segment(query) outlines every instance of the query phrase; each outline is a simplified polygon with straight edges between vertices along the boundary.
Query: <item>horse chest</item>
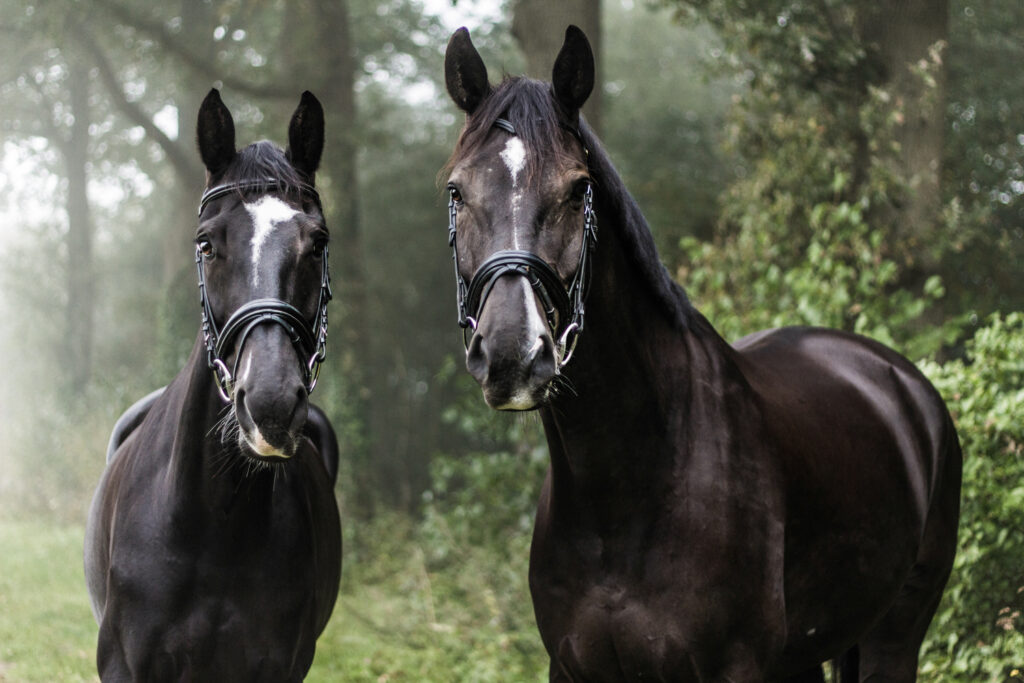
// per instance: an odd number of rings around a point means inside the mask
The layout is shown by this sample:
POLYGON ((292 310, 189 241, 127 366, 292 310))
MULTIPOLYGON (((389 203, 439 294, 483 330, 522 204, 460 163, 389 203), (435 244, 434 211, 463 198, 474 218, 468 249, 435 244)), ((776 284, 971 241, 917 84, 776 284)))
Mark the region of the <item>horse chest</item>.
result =
POLYGON ((237 567, 231 572, 216 559, 198 557, 187 563, 162 561, 151 566, 159 566, 161 582, 148 580, 156 572, 138 572, 122 579, 116 568, 111 574, 114 589, 101 628, 101 653, 104 642, 117 645, 114 652, 112 666, 124 666, 139 678, 157 681, 225 677, 235 679, 277 681, 299 679, 313 657, 315 603, 311 592, 298 590, 294 587, 308 585, 308 578, 292 569, 273 573, 257 570, 258 565, 237 567))
POLYGON ((206 517, 198 505, 193 514, 168 514, 158 506, 134 508, 136 525, 124 525, 111 547, 108 590, 100 631, 99 668, 116 680, 125 670, 137 679, 157 681, 225 677, 230 680, 298 680, 311 663, 315 639, 329 606, 321 598, 330 592, 330 578, 318 562, 318 549, 308 521, 295 523, 303 515, 282 508, 282 501, 275 499, 271 516, 243 510, 206 517), (238 517, 246 517, 248 525, 241 524, 238 517))
MULTIPOLYGON (((750 534, 725 536, 703 521, 709 518, 695 502, 688 507, 623 518, 622 522, 600 534, 595 527, 555 515, 540 515, 531 560, 531 587, 539 627, 550 655, 572 680, 633 680, 696 681, 723 675, 725 665, 742 667, 728 675, 742 671, 760 673, 784 634, 781 570, 781 557, 767 551, 766 541, 779 534, 776 523, 749 524, 750 534), (726 652, 743 652, 729 660, 721 655, 726 652)), ((731 514, 747 514, 741 508, 731 514)))
POLYGON ((677 615, 672 614, 672 600, 663 600, 620 585, 594 585, 581 593, 555 621, 561 621, 549 634, 558 633, 551 644, 562 672, 575 680, 601 681, 606 680, 680 680, 682 673, 693 669, 688 662, 687 647, 688 638, 677 615))

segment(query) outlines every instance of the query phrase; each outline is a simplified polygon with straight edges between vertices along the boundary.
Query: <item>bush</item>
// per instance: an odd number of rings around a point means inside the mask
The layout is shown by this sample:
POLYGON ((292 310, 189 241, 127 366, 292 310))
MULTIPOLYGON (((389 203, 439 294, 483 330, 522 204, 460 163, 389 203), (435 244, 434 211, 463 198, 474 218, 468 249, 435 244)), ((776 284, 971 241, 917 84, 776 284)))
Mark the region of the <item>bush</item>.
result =
POLYGON ((463 634, 465 668, 455 680, 537 680, 546 669, 546 656, 538 636, 528 588, 528 561, 536 504, 548 464, 547 450, 538 429, 519 421, 505 427, 514 449, 473 453, 463 457, 440 456, 431 465, 432 487, 424 496, 424 517, 420 527, 420 540, 433 586, 438 618, 463 634))
POLYGON ((934 681, 991 681, 1024 680, 1024 538, 1020 522, 1024 509, 1024 421, 1021 412, 1024 401, 1024 313, 1013 313, 1003 317, 993 316, 986 327, 979 328, 968 347, 966 359, 941 364, 927 363, 920 364, 944 396, 956 422, 964 454, 964 468, 959 547, 952 576, 922 652, 921 669, 924 679, 934 681))

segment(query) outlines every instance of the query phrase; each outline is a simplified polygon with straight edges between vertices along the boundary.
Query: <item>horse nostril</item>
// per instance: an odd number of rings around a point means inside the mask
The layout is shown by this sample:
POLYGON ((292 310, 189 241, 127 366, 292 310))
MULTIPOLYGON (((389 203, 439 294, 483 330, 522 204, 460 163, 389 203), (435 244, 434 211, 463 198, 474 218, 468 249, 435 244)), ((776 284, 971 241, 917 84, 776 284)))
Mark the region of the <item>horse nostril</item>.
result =
POLYGON ((289 430, 291 434, 298 434, 306 423, 308 416, 308 405, 307 392, 305 387, 300 387, 296 392, 296 400, 289 424, 289 430))
POLYGON ((550 335, 545 334, 538 337, 529 352, 526 361, 532 380, 539 383, 544 383, 551 379, 557 372, 557 361, 554 343, 550 335))
POLYGON ((478 382, 482 382, 486 379, 488 372, 488 357, 486 345, 482 334, 478 331, 472 336, 467 352, 467 369, 470 373, 478 382))

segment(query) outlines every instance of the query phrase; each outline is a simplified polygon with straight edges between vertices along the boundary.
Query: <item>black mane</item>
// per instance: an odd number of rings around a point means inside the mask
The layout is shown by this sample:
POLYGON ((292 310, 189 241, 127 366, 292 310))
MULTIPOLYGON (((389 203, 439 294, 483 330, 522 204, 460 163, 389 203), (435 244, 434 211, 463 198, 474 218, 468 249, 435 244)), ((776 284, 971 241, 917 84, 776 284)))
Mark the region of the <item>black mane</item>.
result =
MULTIPOLYGON (((595 184, 596 199, 610 213, 598 212, 599 228, 617 225, 629 257, 644 275, 651 293, 661 304, 672 321, 681 329, 688 328, 694 312, 684 289, 674 281, 660 260, 648 223, 608 157, 600 142, 581 115, 578 124, 583 141, 589 152, 588 167, 595 184)), ((547 148, 547 153, 567 155, 576 151, 568 146, 579 144, 563 132, 561 115, 549 83, 522 77, 505 77, 468 118, 450 159, 443 172, 448 175, 457 162, 482 144, 491 133, 497 119, 503 118, 511 122, 524 145, 529 149, 547 148)), ((533 178, 540 155, 527 155, 527 174, 533 178)))
POLYGON ((661 261, 649 225, 640 208, 628 190, 597 137, 581 115, 579 127, 584 143, 589 151, 589 171, 595 182, 595 193, 599 194, 597 201, 610 209, 610 216, 602 221, 602 215, 598 215, 599 226, 612 224, 618 226, 620 239, 627 250, 628 256, 645 276, 644 281, 650 287, 651 293, 662 305, 675 325, 682 330, 689 328, 695 312, 683 287, 673 279, 661 261))

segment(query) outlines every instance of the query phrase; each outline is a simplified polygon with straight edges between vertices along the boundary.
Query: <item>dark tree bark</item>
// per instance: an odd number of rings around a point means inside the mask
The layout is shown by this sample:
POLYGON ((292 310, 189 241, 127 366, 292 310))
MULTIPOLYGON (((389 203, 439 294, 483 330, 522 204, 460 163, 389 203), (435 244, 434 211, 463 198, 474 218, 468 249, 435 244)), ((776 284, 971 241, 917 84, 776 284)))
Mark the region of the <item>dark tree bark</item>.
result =
POLYGON ((330 228, 332 239, 330 254, 335 296, 332 318, 330 365, 338 370, 331 385, 335 405, 344 406, 350 422, 342 457, 347 463, 356 482, 356 512, 364 516, 372 513, 373 493, 380 489, 379 478, 388 454, 379 452, 379 444, 387 441, 376 434, 380 428, 374 415, 387 409, 381 403, 383 393, 375 388, 374 381, 382 375, 371 371, 379 354, 368 318, 364 242, 360 224, 357 161, 357 112, 354 87, 356 68, 348 3, 335 0, 316 0, 312 6, 311 25, 315 27, 316 54, 298 52, 293 56, 295 73, 317 79, 309 85, 322 98, 326 116, 327 137, 323 157, 323 172, 329 179, 330 228), (312 58, 314 65, 302 63, 312 58))
POLYGON ((862 3, 861 27, 864 44, 876 51, 889 90, 903 106, 904 120, 898 131, 903 174, 911 190, 899 210, 900 238, 916 256, 915 269, 934 272, 937 262, 933 248, 939 227, 942 202, 940 187, 946 97, 945 66, 932 71, 935 81, 934 87, 925 87, 920 76, 913 73, 915 65, 930 61, 930 51, 945 46, 949 33, 949 0, 900 0, 884 5, 862 3))
POLYGON ((601 10, 601 0, 518 0, 514 3, 512 32, 526 56, 528 76, 550 81, 552 66, 564 40, 566 26, 573 23, 584 31, 596 56, 595 88, 583 109, 583 113, 590 125, 600 134, 602 92, 603 88, 601 10))

